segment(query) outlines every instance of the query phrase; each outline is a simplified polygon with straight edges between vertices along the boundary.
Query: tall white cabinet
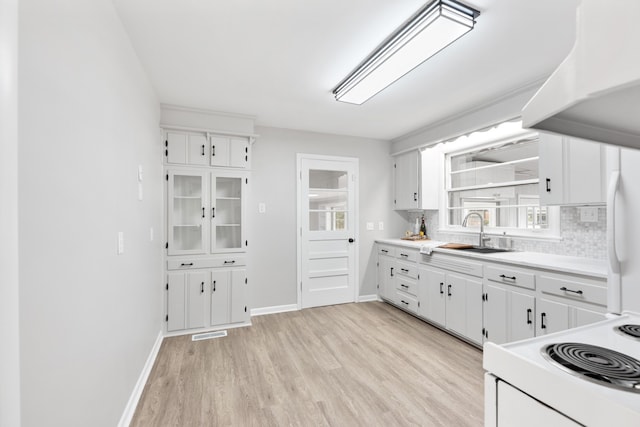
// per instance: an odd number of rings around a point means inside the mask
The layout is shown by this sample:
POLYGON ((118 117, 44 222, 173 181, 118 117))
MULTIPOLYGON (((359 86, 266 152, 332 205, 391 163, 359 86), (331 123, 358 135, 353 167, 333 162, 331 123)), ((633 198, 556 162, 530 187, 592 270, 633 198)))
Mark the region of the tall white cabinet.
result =
POLYGON ((249 239, 246 228, 246 205, 250 180, 250 137, 219 135, 213 133, 165 129, 165 168, 166 278, 166 332, 171 333, 190 333, 251 323, 248 303, 247 248, 249 239))

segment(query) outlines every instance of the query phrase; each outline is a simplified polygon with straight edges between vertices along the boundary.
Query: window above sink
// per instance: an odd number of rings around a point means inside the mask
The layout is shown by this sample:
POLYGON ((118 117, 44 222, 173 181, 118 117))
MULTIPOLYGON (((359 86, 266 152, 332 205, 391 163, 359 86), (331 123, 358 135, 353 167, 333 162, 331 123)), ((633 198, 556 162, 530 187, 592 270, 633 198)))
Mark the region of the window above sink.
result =
POLYGON ((441 211, 441 221, 443 231, 477 233, 480 226, 480 217, 471 215, 466 228, 461 226, 463 218, 471 212, 477 212, 483 219, 484 232, 488 234, 547 237, 554 238, 559 235, 559 209, 540 205, 538 167, 538 133, 521 129, 520 122, 508 122, 484 132, 476 132, 459 138, 444 145, 445 157, 445 188, 444 207, 441 211))

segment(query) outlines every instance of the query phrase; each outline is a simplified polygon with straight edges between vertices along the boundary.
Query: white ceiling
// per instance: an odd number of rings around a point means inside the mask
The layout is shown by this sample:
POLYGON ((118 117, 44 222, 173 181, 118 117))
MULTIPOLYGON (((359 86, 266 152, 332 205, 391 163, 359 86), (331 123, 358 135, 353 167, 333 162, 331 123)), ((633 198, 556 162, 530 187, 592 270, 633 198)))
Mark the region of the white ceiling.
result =
POLYGON ((576 0, 470 0, 465 3, 481 11, 475 29, 361 106, 336 102, 331 90, 389 34, 424 4, 422 0, 113 0, 124 25, 162 103, 255 116, 258 125, 385 139, 393 139, 485 103, 546 77, 562 60, 573 44, 576 0))

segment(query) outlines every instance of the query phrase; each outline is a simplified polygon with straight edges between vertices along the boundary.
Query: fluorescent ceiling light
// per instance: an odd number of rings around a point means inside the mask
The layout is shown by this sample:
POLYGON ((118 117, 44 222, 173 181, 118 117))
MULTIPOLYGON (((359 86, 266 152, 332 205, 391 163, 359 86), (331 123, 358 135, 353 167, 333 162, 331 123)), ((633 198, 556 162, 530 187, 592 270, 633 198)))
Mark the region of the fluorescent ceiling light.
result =
POLYGON ((475 19, 480 13, 476 10, 466 6, 454 0, 436 0, 427 4, 417 12, 390 36, 348 76, 333 90, 336 100, 360 105, 382 90, 475 27, 475 19))

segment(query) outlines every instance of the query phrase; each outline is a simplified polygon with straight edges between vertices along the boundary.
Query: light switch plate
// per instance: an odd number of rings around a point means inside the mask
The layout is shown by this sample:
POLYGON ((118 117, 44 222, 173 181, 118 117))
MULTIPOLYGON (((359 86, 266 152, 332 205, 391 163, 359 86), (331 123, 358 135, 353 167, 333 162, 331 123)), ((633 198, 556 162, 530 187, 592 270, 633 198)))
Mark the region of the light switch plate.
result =
POLYGON ((366 225, 366 229, 367 231, 371 231, 374 230, 374 223, 372 222, 367 222, 366 225))
POLYGON ((122 232, 118 232, 118 247, 117 251, 118 255, 123 254, 124 252, 124 233, 122 232))
POLYGON ((380 231, 384 230, 384 223, 383 221, 379 221, 378 224, 378 230, 380 231))

